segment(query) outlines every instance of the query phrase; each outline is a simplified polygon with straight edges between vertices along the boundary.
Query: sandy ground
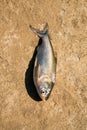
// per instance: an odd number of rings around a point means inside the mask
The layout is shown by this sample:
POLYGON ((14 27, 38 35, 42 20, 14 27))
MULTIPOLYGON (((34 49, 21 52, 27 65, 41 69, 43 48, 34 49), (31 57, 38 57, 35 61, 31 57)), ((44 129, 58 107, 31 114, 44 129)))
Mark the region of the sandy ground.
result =
POLYGON ((85 0, 24 0, 0 0, 0 130, 87 130, 87 1, 85 0), (38 37, 30 30, 29 26, 30 24, 38 28, 42 29, 47 21, 49 25, 49 30, 52 44, 55 52, 57 56, 57 68, 56 83, 53 89, 49 99, 45 102, 41 101, 40 100, 37 94, 33 83, 32 76, 34 60, 36 52, 35 48, 36 48, 38 41, 38 37))

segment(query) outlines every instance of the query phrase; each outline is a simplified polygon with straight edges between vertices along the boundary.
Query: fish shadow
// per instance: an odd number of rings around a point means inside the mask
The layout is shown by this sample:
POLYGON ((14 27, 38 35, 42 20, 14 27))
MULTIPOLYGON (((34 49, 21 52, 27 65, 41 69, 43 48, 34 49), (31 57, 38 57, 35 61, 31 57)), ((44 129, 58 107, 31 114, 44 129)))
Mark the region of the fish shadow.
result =
POLYGON ((25 73, 25 86, 28 94, 33 100, 37 101, 41 101, 41 99, 38 94, 35 87, 33 79, 33 74, 34 64, 37 52, 37 50, 38 46, 42 43, 42 39, 40 38, 38 42, 38 44, 35 49, 32 57, 30 61, 29 62, 28 67, 25 73))

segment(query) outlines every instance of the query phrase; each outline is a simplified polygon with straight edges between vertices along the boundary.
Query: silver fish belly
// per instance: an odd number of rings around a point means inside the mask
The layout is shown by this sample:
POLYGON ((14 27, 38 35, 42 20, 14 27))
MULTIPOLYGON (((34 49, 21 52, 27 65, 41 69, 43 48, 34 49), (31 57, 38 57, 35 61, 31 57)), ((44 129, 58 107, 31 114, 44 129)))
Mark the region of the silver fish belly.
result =
POLYGON ((42 100, 47 100, 50 94, 55 82, 56 74, 56 57, 55 59, 53 48, 49 38, 48 29, 48 25, 47 23, 42 31, 41 31, 32 27, 33 26, 30 26, 31 30, 35 33, 42 39, 42 43, 38 46, 37 51, 37 53, 34 66, 33 75, 34 83, 36 87, 37 91, 39 95, 42 100))

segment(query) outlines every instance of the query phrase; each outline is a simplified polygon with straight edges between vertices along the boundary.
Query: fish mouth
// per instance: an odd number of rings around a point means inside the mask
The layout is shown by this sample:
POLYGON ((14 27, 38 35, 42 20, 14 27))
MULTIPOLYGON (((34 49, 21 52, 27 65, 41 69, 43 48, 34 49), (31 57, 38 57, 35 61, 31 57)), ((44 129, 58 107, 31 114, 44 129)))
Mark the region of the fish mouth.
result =
POLYGON ((39 97, 43 100, 41 101, 45 101, 49 98, 50 94, 50 93, 46 95, 46 94, 41 92, 41 90, 39 90, 38 93, 39 97))
POLYGON ((40 98, 44 101, 48 100, 49 96, 50 96, 50 92, 47 94, 43 93, 39 93, 40 98))
POLYGON ((43 101, 47 101, 50 95, 49 93, 47 96, 43 96, 43 95, 40 96, 43 101))
POLYGON ((42 95, 40 97, 43 101, 47 101, 48 97, 46 97, 42 95))
POLYGON ((41 96, 41 99, 44 101, 46 101, 46 98, 43 96, 41 96))
POLYGON ((51 87, 49 83, 47 82, 43 82, 39 88, 38 91, 38 93, 42 100, 45 101, 49 98, 51 91, 51 87))
POLYGON ((39 96, 40 94, 41 99, 44 101, 48 100, 49 97, 53 88, 53 87, 52 85, 51 89, 47 89, 46 92, 48 93, 42 93, 40 89, 40 91, 39 96))

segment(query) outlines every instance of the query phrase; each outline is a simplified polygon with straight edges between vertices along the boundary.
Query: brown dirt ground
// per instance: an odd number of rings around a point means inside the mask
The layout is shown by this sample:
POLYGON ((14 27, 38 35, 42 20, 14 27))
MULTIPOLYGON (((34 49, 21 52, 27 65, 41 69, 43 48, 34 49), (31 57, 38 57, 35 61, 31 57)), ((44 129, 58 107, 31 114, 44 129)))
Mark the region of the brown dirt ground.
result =
POLYGON ((24 0, 0 0, 0 130, 87 130, 87 1, 85 0, 24 0), (33 34, 29 27, 29 23, 35 27, 42 29, 47 21, 49 25, 49 30, 52 44, 54 49, 57 56, 57 70, 56 83, 51 94, 50 98, 46 102, 40 101, 36 93, 32 80, 32 70, 34 59, 35 53, 35 48, 38 42, 38 37, 33 34))

